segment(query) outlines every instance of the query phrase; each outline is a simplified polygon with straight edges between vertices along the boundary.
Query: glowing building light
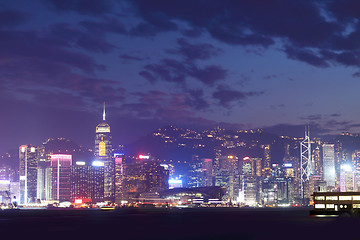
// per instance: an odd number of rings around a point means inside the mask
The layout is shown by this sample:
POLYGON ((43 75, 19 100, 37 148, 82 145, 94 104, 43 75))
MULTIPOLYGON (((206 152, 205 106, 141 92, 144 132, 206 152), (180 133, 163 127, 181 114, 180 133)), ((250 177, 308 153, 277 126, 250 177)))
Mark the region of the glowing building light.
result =
POLYGON ((140 154, 139 157, 139 159, 149 159, 150 157, 151 156, 145 155, 140 154))
POLYGON ((92 162, 92 166, 100 167, 104 166, 104 162, 95 160, 95 161, 92 162))
POLYGON ((78 161, 77 160, 76 165, 78 165, 82 166, 86 164, 84 161, 78 161))
POLYGON ((244 157, 243 160, 246 161, 250 159, 250 157, 246 156, 248 157, 244 157))
POLYGON ((83 200, 81 199, 75 199, 74 202, 76 204, 82 204, 83 202, 83 200))

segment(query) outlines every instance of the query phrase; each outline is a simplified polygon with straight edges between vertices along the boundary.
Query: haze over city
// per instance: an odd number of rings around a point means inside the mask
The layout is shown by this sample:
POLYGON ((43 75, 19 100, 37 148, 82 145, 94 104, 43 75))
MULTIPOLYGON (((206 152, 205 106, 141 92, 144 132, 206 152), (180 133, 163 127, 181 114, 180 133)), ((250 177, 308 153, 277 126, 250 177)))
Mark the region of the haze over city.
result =
POLYGON ((263 128, 274 133, 302 136, 305 123, 312 125, 312 134, 336 134, 344 131, 359 132, 360 116, 358 109, 359 69, 359 5, 358 1, 125 1, 106 0, 98 1, 73 0, 69 1, 45 0, 3 0, 0 5, 0 104, 2 133, 0 140, 0 153, 27 143, 39 144, 49 137, 67 137, 89 148, 93 146, 94 128, 101 118, 103 101, 107 106, 107 120, 112 127, 114 144, 126 144, 161 127, 172 124, 182 127, 201 128, 210 128, 218 125, 234 129, 250 129, 263 128))

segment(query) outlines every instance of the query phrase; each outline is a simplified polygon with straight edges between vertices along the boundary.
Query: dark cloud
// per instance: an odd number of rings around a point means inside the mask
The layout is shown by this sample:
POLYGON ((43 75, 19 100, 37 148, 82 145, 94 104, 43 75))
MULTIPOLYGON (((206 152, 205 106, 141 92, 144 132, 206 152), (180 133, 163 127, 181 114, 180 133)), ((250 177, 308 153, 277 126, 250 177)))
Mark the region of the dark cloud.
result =
POLYGON ((127 34, 127 30, 124 24, 121 22, 116 18, 106 18, 102 21, 95 21, 91 20, 83 21, 80 22, 80 25, 87 29, 87 30, 93 34, 98 34, 103 35, 107 33, 126 34, 127 34))
POLYGON ((211 65, 200 68, 194 64, 176 60, 174 59, 163 59, 157 64, 149 64, 145 66, 145 70, 138 73, 145 78, 150 82, 153 83, 158 80, 177 83, 185 87, 186 85, 186 79, 190 77, 198 80, 206 85, 211 86, 215 83, 222 80, 226 79, 227 75, 227 71, 220 66, 216 65, 211 65))
POLYGON ((30 63, 34 60, 39 59, 46 61, 54 62, 67 65, 80 70, 84 71, 88 73, 92 73, 97 70, 103 70, 106 68, 102 65, 96 64, 92 58, 82 53, 68 50, 69 49, 64 48, 64 45, 55 39, 41 36, 40 34, 34 31, 10 31, 4 30, 0 32, 0 56, 5 62, 10 62, 13 60, 19 61, 21 59, 29 61, 30 63))
POLYGON ((143 61, 144 59, 143 57, 133 56, 127 54, 123 54, 119 56, 120 58, 121 59, 125 61, 125 62, 136 61, 143 61))
POLYGON ((288 58, 295 60, 298 60, 307 63, 316 67, 329 67, 327 60, 319 56, 315 53, 313 51, 301 48, 297 48, 289 46, 287 46, 284 51, 287 55, 288 58))
POLYGON ((205 44, 207 43, 199 44, 193 44, 189 43, 186 39, 182 38, 181 38, 177 40, 177 42, 179 46, 175 49, 167 50, 168 53, 174 54, 178 54, 184 57, 185 57, 186 61, 205 60, 217 55, 222 52, 222 50, 213 46, 212 44, 205 44))
POLYGON ((111 13, 113 10, 113 1, 111 0, 43 0, 47 5, 53 9, 60 11, 71 11, 76 12, 80 14, 96 16, 102 15, 107 13, 111 13))
POLYGON ((203 90, 199 89, 190 89, 186 91, 189 95, 187 99, 186 98, 186 103, 190 106, 196 110, 203 110, 208 109, 210 105, 207 100, 204 99, 204 94, 203 90))
POLYGON ((236 103, 240 103, 242 102, 249 97, 253 96, 257 96, 263 94, 263 92, 244 92, 236 90, 231 89, 228 87, 223 85, 219 85, 221 86, 218 86, 216 91, 214 92, 212 96, 217 100, 218 100, 219 105, 226 108, 230 108, 232 104, 236 103))
POLYGON ((22 11, 8 10, 0 10, 0 28, 11 28, 19 25, 23 23, 24 23, 30 19, 30 14, 26 13, 22 11))

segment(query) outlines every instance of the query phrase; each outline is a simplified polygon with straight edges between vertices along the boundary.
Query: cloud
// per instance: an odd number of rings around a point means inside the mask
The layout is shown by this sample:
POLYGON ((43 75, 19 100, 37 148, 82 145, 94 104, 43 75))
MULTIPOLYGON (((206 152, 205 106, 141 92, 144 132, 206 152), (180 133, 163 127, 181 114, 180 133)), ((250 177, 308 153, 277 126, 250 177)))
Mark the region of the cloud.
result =
POLYGON ((124 60, 124 62, 138 61, 142 61, 145 59, 142 57, 134 56, 126 54, 123 54, 118 57, 123 60, 124 60))
POLYGON ((296 48, 291 46, 287 46, 284 50, 284 51, 287 55, 288 58, 295 60, 298 60, 307 63, 316 67, 320 67, 324 68, 329 67, 327 60, 319 56, 315 53, 313 51, 301 48, 296 48))
POLYGON ((5 10, 0 10, 0 28, 12 28, 24 23, 30 19, 30 14, 29 14, 25 12, 16 10, 11 10, 7 9, 5 10))
POLYGON ((195 79, 203 83, 208 86, 211 86, 218 82, 226 79, 228 72, 219 65, 209 65, 201 68, 194 64, 194 63, 165 58, 161 60, 159 64, 149 64, 145 66, 145 70, 138 73, 150 82, 154 83, 159 80, 169 82, 177 83, 184 87, 186 86, 186 79, 191 78, 195 79))
POLYGON ((213 93, 212 97, 218 100, 219 105, 226 108, 230 108, 232 104, 236 103, 240 103, 242 102, 249 97, 253 96, 257 96, 263 94, 263 92, 244 92, 236 90, 230 89, 229 87, 222 85, 218 85, 217 90, 213 93))
POLYGON ((111 0, 44 0, 45 3, 51 8, 55 10, 63 12, 64 11, 72 11, 80 14, 87 15, 96 16, 100 16, 104 14, 111 13, 113 10, 113 1, 111 0))
POLYGON ((179 46, 175 49, 173 49, 167 50, 167 53, 174 54, 179 54, 179 55, 184 57, 186 61, 205 60, 209 59, 212 57, 217 56, 220 52, 221 54, 222 50, 213 46, 212 44, 208 44, 204 43, 200 44, 193 44, 189 43, 186 39, 182 38, 178 38, 177 42, 179 46))

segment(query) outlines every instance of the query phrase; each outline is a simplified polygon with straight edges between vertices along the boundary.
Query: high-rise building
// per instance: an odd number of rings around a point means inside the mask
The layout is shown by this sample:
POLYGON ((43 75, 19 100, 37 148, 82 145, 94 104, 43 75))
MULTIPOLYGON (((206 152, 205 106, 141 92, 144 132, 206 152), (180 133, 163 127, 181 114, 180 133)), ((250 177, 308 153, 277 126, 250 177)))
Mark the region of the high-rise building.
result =
POLYGON ((323 173, 324 179, 327 183, 327 186, 330 187, 335 187, 336 178, 335 165, 335 161, 334 144, 323 144, 323 173))
POLYGON ((94 203, 98 202, 102 202, 104 199, 104 162, 96 160, 91 162, 81 160, 83 161, 76 161, 71 167, 71 201, 74 201, 76 199, 86 199, 94 203))
POLYGON ((239 164, 238 158, 237 157, 232 155, 227 155, 229 156, 221 156, 219 159, 219 168, 216 172, 215 177, 215 186, 219 186, 226 187, 226 192, 223 197, 223 200, 235 202, 238 201, 240 185, 239 164))
POLYGON ((116 153, 114 154, 115 162, 115 201, 116 203, 120 203, 124 198, 125 197, 124 190, 124 171, 125 157, 123 153, 116 153))
POLYGON ((82 161, 76 161, 71 167, 71 196, 70 198, 72 202, 76 199, 85 199, 90 198, 90 191, 89 193, 90 185, 89 176, 90 166, 88 162, 82 161))
POLYGON ((312 174, 314 175, 318 175, 322 176, 323 174, 323 170, 321 156, 321 151, 319 146, 317 146, 313 151, 312 162, 312 166, 313 166, 312 170, 312 174))
POLYGON ((141 158, 132 159, 128 159, 124 165, 123 189, 123 193, 126 198, 133 198, 138 196, 143 193, 156 192, 168 189, 168 171, 165 166, 158 161, 150 159, 146 156, 141 155, 140 154, 141 158))
POLYGON ((192 160, 190 164, 190 168, 188 172, 187 181, 187 186, 190 187, 202 187, 204 186, 204 182, 203 165, 198 155, 193 155, 192 158, 192 160))
POLYGON ((95 145, 95 157, 97 161, 102 161, 104 164, 104 196, 105 200, 115 202, 115 164, 114 159, 112 153, 112 138, 109 124, 105 120, 105 105, 104 103, 103 116, 103 120, 96 126, 95 145))
POLYGON ((37 192, 37 164, 39 156, 38 148, 34 146, 30 145, 22 145, 19 149, 19 156, 20 164, 19 168, 20 174, 19 173, 20 179, 20 204, 25 204, 32 203, 36 202, 37 192))
POLYGON ((64 201, 70 201, 71 195, 71 180, 70 182, 71 170, 70 170, 72 163, 72 155, 66 154, 52 154, 51 157, 52 179, 52 194, 53 200, 57 200, 61 202, 64 201))
POLYGON ((204 182, 204 186, 208 187, 209 186, 213 186, 214 179, 213 168, 212 159, 211 159, 205 158, 207 159, 202 159, 203 166, 204 182))
POLYGON ((354 191, 354 172, 352 166, 349 164, 342 164, 340 167, 340 192, 350 192, 354 191))
POLYGON ((270 168, 271 162, 271 158, 270 145, 268 144, 266 144, 261 146, 264 150, 264 156, 263 160, 264 159, 262 168, 264 169, 266 168, 270 168))

